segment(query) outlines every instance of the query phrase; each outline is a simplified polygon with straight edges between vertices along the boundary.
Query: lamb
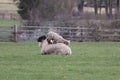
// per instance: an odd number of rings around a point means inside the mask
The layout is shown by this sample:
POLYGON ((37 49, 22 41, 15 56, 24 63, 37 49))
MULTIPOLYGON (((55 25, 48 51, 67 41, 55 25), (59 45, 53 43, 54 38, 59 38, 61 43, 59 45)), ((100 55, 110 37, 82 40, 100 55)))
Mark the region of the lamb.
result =
POLYGON ((54 43, 55 44, 55 43, 64 43, 64 44, 69 45, 70 44, 70 41, 63 38, 63 37, 58 34, 52 31, 51 31, 47 33, 47 40, 49 44, 53 44, 54 43), (51 40, 53 40, 51 41, 51 40), (54 41, 52 42, 52 41, 54 41))
POLYGON ((38 42, 40 43, 41 42, 40 48, 41 46, 41 51, 42 55, 53 54, 59 54, 64 55, 68 55, 72 54, 71 48, 65 44, 61 43, 51 44, 49 44, 45 36, 42 36, 38 38, 38 42))

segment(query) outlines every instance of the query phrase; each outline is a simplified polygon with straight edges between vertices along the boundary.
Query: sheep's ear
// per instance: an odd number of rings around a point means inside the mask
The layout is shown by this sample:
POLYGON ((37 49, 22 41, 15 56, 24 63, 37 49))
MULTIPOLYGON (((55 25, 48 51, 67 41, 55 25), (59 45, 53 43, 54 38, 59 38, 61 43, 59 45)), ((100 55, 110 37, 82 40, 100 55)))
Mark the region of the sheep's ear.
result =
POLYGON ((37 41, 40 42, 41 42, 46 39, 46 36, 42 36, 38 38, 37 41))

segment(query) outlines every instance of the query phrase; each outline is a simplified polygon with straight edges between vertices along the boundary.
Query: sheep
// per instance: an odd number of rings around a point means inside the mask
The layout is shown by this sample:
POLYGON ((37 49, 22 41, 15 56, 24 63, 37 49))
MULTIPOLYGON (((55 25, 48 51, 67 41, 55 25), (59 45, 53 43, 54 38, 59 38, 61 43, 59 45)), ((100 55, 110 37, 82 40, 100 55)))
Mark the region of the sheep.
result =
POLYGON ((65 44, 63 43, 49 44, 45 36, 42 36, 38 38, 38 42, 40 43, 41 41, 41 45, 39 44, 41 48, 41 51, 42 55, 53 54, 59 54, 64 55, 68 55, 72 54, 71 48, 65 44))
POLYGON ((53 44, 58 43, 63 43, 67 45, 71 44, 70 43, 70 41, 63 38, 63 37, 56 33, 52 31, 51 31, 47 33, 47 39, 49 44, 51 44, 55 43, 53 44), (53 42, 51 42, 52 39, 53 42))

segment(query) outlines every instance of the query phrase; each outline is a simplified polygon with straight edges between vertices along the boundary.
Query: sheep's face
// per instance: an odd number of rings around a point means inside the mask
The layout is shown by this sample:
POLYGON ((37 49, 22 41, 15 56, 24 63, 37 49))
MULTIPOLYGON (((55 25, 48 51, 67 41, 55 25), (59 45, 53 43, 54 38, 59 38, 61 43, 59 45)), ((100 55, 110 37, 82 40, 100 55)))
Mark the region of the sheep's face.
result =
POLYGON ((46 38, 46 36, 42 35, 44 36, 42 36, 37 39, 38 43, 38 46, 41 47, 42 43, 46 38))
POLYGON ((46 36, 44 35, 40 37, 36 40, 39 42, 41 42, 46 39, 46 36))
POLYGON ((70 40, 66 40, 64 43, 64 44, 69 45, 70 45, 70 40))

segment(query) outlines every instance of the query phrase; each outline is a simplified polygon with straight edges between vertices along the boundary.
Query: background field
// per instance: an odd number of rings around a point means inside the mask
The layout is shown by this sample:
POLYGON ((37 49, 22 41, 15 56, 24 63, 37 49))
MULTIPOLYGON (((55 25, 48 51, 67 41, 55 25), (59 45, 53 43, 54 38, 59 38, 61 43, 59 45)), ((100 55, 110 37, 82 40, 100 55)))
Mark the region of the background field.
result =
POLYGON ((4 26, 7 27, 16 25, 20 25, 20 21, 18 20, 0 20, 0 27, 4 26))
POLYGON ((38 43, 15 43, 1 42, 0 45, 0 79, 3 80, 120 80, 120 76, 119 78, 120 72, 120 43, 111 43, 107 42, 93 43, 89 42, 85 43, 86 42, 80 43, 75 43, 75 42, 71 44, 71 49, 72 47, 73 54, 69 56, 53 55, 45 55, 47 56, 40 55, 40 49, 37 44, 38 43))

